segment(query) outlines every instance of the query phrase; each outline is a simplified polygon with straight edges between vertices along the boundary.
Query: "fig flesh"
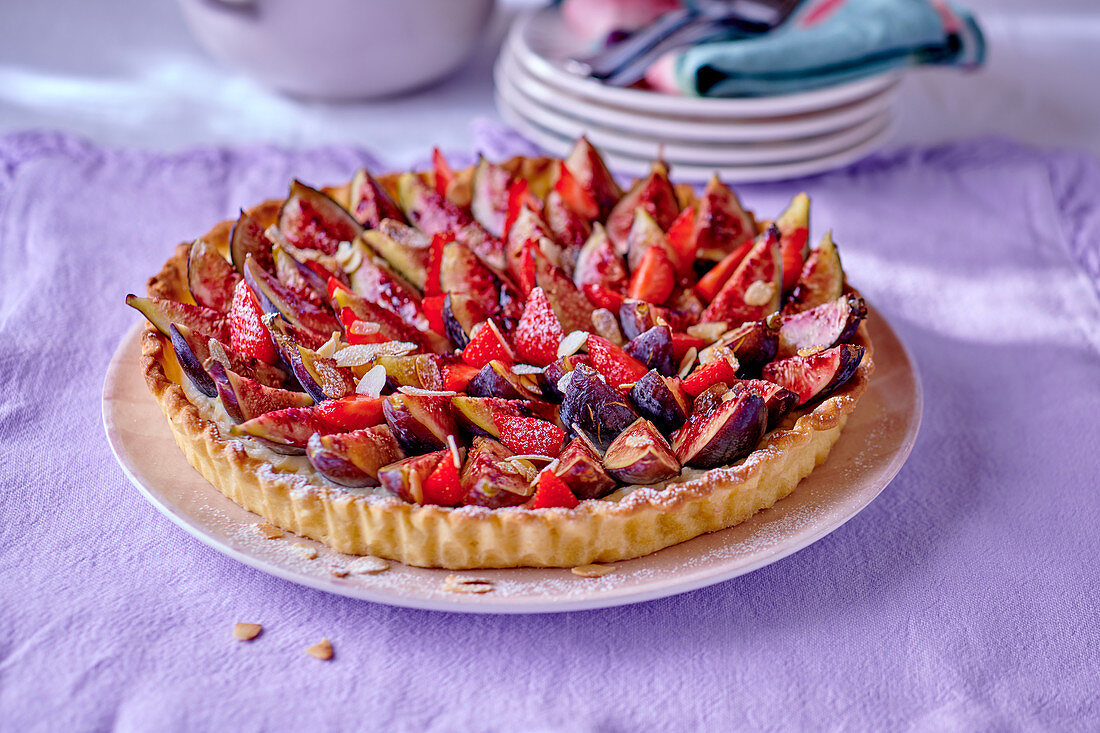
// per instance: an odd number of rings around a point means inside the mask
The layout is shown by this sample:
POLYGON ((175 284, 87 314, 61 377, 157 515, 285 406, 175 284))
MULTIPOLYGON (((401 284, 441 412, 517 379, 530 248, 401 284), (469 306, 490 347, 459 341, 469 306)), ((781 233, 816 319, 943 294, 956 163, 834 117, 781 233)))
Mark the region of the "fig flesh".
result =
POLYGON ((577 499, 582 500, 599 498, 611 492, 617 485, 615 480, 609 476, 603 466, 600 455, 594 450, 585 438, 578 436, 568 443, 562 452, 554 469, 555 473, 566 483, 577 499))
POLYGON ((625 484, 651 484, 666 480, 680 474, 680 464, 665 438, 660 434, 655 426, 647 420, 641 418, 620 434, 607 449, 603 461, 607 473, 618 481, 625 484))
POLYGON ((231 232, 229 248, 231 264, 243 278, 245 263, 250 255, 259 263, 261 267, 269 271, 274 269, 272 254, 273 244, 266 234, 263 225, 253 217, 242 211, 231 232))
POLYGON ((756 236, 755 221, 743 208, 736 194, 715 175, 708 182, 697 207, 695 222, 695 231, 697 254, 699 259, 715 262, 719 261, 745 243, 750 241, 756 236))
POLYGON ((288 376, 283 370, 247 355, 242 354, 215 339, 199 335, 182 324, 172 324, 173 344, 178 357, 182 346, 192 353, 198 364, 208 369, 208 361, 212 359, 221 362, 226 369, 242 376, 247 377, 269 387, 282 387, 286 384, 288 376), (177 332, 186 344, 176 345, 177 332))
POLYGON ((853 338, 861 322, 867 315, 866 305, 862 298, 852 295, 843 295, 836 299, 801 312, 783 316, 779 332, 778 355, 781 359, 790 357, 805 349, 828 348, 853 338))
POLYGON ((701 469, 708 469, 733 463, 746 457, 755 447, 764 435, 767 427, 767 412, 764 400, 755 394, 742 394, 722 402, 710 412, 694 414, 675 436, 673 446, 674 452, 683 465, 701 469))
POLYGON ((191 330, 223 342, 229 342, 229 326, 225 314, 205 307, 183 303, 164 298, 154 297, 140 297, 130 294, 125 298, 126 303, 140 312, 166 337, 170 337, 169 326, 174 323, 185 326, 191 330))
POLYGON ((419 290, 424 291, 430 255, 430 238, 419 230, 393 219, 384 219, 377 228, 366 231, 362 234, 359 241, 363 242, 372 250, 388 262, 393 269, 419 290))
POLYGON ((578 253, 574 266, 573 280, 578 288, 590 285, 606 288, 614 292, 623 292, 630 278, 622 257, 616 250, 603 226, 597 223, 593 226, 593 230, 578 253))
POLYGON ((747 321, 760 320, 779 309, 782 281, 781 261, 777 229, 772 227, 760 237, 699 318, 702 322, 725 321, 731 328, 747 321))
POLYGON ((506 459, 513 456, 512 451, 494 439, 483 437, 475 437, 461 475, 461 482, 464 492, 463 504, 496 508, 521 505, 534 490, 531 482, 520 469, 506 459))
POLYGON ((798 401, 798 396, 790 390, 768 381, 756 379, 752 380, 740 380, 730 384, 730 390, 735 394, 754 394, 764 399, 768 417, 768 431, 774 429, 779 423, 796 405, 798 401))
POLYGON ((424 503, 424 484, 442 460, 451 460, 451 451, 445 449, 425 454, 413 456, 390 464, 379 469, 377 476, 380 485, 407 502, 420 504, 424 503))
POLYGON ((832 238, 832 233, 828 231, 816 250, 812 251, 806 261, 784 312, 791 313, 804 311, 840 298, 843 294, 845 277, 836 245, 832 238))
POLYGON ((428 322, 423 310, 419 291, 411 284, 380 261, 375 260, 366 246, 360 242, 356 246, 360 248, 362 257, 359 266, 350 274, 350 279, 352 290, 369 302, 376 304, 394 313, 407 323, 422 331, 428 329, 428 322))
POLYGON ((680 212, 678 199, 668 176, 668 169, 662 161, 656 161, 647 176, 636 183, 633 188, 622 197, 608 215, 606 225, 608 235, 620 253, 626 253, 628 237, 635 220, 635 211, 640 208, 644 209, 662 231, 667 231, 680 212))
POLYGON ((497 398, 482 398, 457 395, 452 398, 453 412, 457 423, 471 434, 499 439, 501 431, 494 421, 494 416, 528 417, 532 415, 528 402, 521 400, 509 400, 497 398))
POLYGON ((583 136, 578 139, 569 155, 563 162, 583 190, 587 192, 598 205, 600 219, 605 218, 611 211, 622 196, 622 191, 596 149, 583 136))
POLYGON ((664 251, 670 262, 675 262, 675 255, 669 243, 664 231, 645 208, 640 207, 634 211, 633 222, 626 240, 626 255, 628 268, 632 274, 638 270, 646 251, 653 247, 658 247, 664 251))
POLYGON ((763 378, 798 394, 798 406, 804 405, 812 400, 824 398, 846 382, 854 375, 865 352, 864 347, 850 344, 843 344, 808 356, 794 356, 768 364, 763 370, 763 378))
POLYGON ((489 233, 498 238, 502 236, 508 207, 508 187, 511 181, 511 176, 506 169, 499 165, 494 164, 481 157, 474 171, 472 185, 471 211, 474 217, 489 233))
POLYGON ((386 191, 366 169, 360 169, 353 178, 349 192, 350 209, 353 216, 360 224, 369 229, 377 229, 384 219, 405 223, 404 214, 386 191))
POLYGON ((216 387, 216 392, 226 412, 234 422, 241 423, 263 414, 292 407, 302 408, 313 405, 314 401, 308 394, 270 387, 227 370, 220 362, 211 360, 208 366, 209 375, 216 387))
POLYGON ((340 434, 323 435, 316 433, 311 436, 307 444, 307 457, 316 470, 334 483, 352 487, 379 486, 379 469, 402 459, 403 453, 388 426, 383 425, 340 434))
POLYGON ((334 254, 341 241, 353 242, 363 230, 362 225, 345 209, 328 195, 293 179, 290 192, 278 215, 278 228, 291 245, 304 249, 314 249, 330 255, 334 254))
POLYGON ((198 391, 208 397, 216 397, 218 393, 216 384, 204 364, 204 360, 199 357, 192 348, 189 340, 184 337, 179 329, 186 327, 169 324, 170 340, 178 362, 183 372, 198 391))
POLYGON ((443 395, 416 395, 397 393, 387 397, 383 403, 383 414, 387 423, 401 447, 409 454, 419 454, 447 447, 447 435, 457 435, 458 431, 451 412, 450 397, 443 395))
POLYGON ((653 369, 634 385, 630 393, 631 401, 639 413, 654 423, 664 434, 668 434, 684 425, 692 411, 691 400, 676 379, 663 376, 653 369))
POLYGON ((192 244, 187 261, 187 277, 189 290, 196 304, 221 312, 228 311, 236 285, 240 278, 231 265, 213 245, 199 239, 192 244))
POLYGON ((245 280, 258 297, 262 308, 267 313, 280 315, 295 328, 308 332, 321 341, 327 340, 330 334, 341 329, 340 323, 329 309, 317 305, 299 295, 261 267, 254 259, 250 258, 245 263, 245 280))
POLYGON ((560 418, 563 425, 575 431, 581 431, 601 450, 605 450, 617 436, 639 417, 618 390, 608 385, 596 370, 581 363, 572 372, 565 389, 560 418))
POLYGON ((498 360, 492 360, 481 369, 476 376, 471 379, 467 386, 467 394, 473 397, 482 397, 508 399, 527 399, 538 398, 542 393, 540 382, 534 374, 517 374, 511 370, 510 366, 498 360))

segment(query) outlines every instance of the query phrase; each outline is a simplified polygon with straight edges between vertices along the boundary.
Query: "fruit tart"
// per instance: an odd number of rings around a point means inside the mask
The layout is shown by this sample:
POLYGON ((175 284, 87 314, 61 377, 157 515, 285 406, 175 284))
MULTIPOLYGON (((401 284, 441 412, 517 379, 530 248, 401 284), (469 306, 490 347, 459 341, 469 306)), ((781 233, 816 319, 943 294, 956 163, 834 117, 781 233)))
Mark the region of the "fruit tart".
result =
POLYGON ((520 158, 454 170, 436 150, 432 171, 376 176, 361 169, 349 184, 319 190, 294 180, 285 200, 261 203, 177 249, 141 296, 126 299, 148 319, 141 341, 143 373, 189 462, 228 498, 283 529, 326 543, 339 552, 376 555, 414 565, 453 568, 572 566, 633 558, 742 521, 783 498, 826 457, 864 390, 873 367, 862 298, 847 285, 832 236, 809 248, 809 199, 801 194, 773 221, 758 220, 716 176, 701 193, 672 182, 662 161, 624 193, 594 148, 582 137, 566 159, 520 158))

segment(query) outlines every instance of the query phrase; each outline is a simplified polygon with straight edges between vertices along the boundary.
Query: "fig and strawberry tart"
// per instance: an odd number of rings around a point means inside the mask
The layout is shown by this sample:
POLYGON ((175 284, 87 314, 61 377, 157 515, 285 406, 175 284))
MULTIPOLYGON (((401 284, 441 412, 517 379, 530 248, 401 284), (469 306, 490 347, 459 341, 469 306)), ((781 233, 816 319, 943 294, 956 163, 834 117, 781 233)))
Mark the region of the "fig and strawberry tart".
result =
POLYGON ((294 180, 286 200, 264 202, 179 248, 148 285, 148 297, 126 297, 149 321, 142 336, 142 370, 188 460, 224 495, 275 525, 350 554, 371 554, 419 566, 458 568, 579 565, 633 558, 742 521, 783 498, 828 455, 873 370, 863 300, 846 284, 836 246, 829 235, 812 251, 808 245, 809 199, 801 194, 773 221, 758 221, 716 176, 701 193, 672 183, 662 162, 624 194, 591 144, 581 138, 567 159, 521 158, 454 171, 436 150, 433 171, 374 177, 362 169, 348 185, 318 190, 294 180))

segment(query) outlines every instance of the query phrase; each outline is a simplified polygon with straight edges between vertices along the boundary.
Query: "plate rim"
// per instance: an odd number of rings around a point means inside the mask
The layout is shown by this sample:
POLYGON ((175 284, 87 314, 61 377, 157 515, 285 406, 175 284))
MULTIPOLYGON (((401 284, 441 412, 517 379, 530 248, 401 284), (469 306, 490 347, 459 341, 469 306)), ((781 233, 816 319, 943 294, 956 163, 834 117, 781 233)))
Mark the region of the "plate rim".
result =
POLYGON ((591 79, 568 73, 530 47, 524 36, 530 27, 544 16, 559 12, 555 5, 522 12, 510 26, 505 42, 530 72, 550 83, 586 98, 601 99, 640 111, 658 112, 675 106, 698 116, 753 117, 768 117, 818 111, 859 99, 889 86, 902 77, 901 72, 889 71, 842 84, 790 94, 756 97, 733 98, 674 96, 626 88, 612 87, 591 79))
MULTIPOLYGON (((187 533, 218 552, 262 572, 296 584, 347 597, 392 606, 455 613, 498 614, 529 614, 560 613, 630 605, 689 592, 727 581, 779 561, 815 543, 841 527, 868 507, 896 477, 912 452, 923 418, 923 385, 916 360, 893 328, 876 308, 870 311, 898 346, 898 353, 913 378, 913 410, 908 416, 909 424, 896 452, 891 455, 881 475, 881 485, 843 516, 831 518, 780 550, 765 553, 750 562, 716 572, 698 568, 681 581, 653 580, 648 583, 610 590, 596 597, 550 601, 542 597, 508 597, 496 600, 487 596, 465 596, 448 599, 423 598, 405 595, 398 591, 381 591, 361 586, 341 585, 324 576, 302 573, 255 556, 207 533, 198 521, 176 511, 140 480, 121 441, 112 431, 113 408, 109 397, 116 380, 123 378, 126 351, 140 351, 140 334, 144 328, 144 322, 137 323, 127 331, 113 353, 104 378, 101 400, 102 425, 112 454, 128 479, 154 508, 187 533)), ((223 497, 214 486, 207 484, 208 490, 223 497)), ((156 405, 150 393, 147 400, 156 405)), ((165 421, 162 429, 169 430, 165 421)))

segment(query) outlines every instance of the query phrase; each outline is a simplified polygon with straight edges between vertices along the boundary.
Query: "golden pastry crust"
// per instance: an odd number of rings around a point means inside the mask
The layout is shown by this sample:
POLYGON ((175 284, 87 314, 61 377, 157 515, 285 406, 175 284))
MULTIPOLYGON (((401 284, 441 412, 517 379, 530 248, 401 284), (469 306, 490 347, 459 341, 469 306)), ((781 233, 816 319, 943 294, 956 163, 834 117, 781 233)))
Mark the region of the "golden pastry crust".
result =
MULTIPOLYGON (((853 342, 867 349, 855 375, 842 388, 788 426, 769 433, 753 453, 737 465, 715 469, 662 489, 640 488, 617 501, 586 500, 574 509, 485 508, 469 506, 454 508, 409 503, 397 498, 363 493, 333 485, 318 474, 280 473, 272 464, 248 454, 240 440, 223 435, 218 424, 203 417, 180 387, 180 370, 166 339, 148 323, 141 338, 141 366, 147 383, 169 421, 174 437, 190 463, 225 496, 283 529, 322 542, 342 553, 375 555, 412 565, 455 569, 529 566, 566 567, 617 561, 642 556, 703 534, 736 525, 785 497, 826 458, 865 389, 873 369, 871 342, 863 324, 853 342)), ((189 244, 184 242, 148 285, 149 295, 187 301, 186 261, 189 244)), ((273 222, 282 202, 268 201, 248 211, 265 226, 273 222)), ((226 251, 232 222, 225 220, 203 238, 226 251)), ((518 159, 510 164, 521 168, 539 168, 540 160, 518 159)), ((327 190, 338 200, 346 199, 346 187, 327 190)))

